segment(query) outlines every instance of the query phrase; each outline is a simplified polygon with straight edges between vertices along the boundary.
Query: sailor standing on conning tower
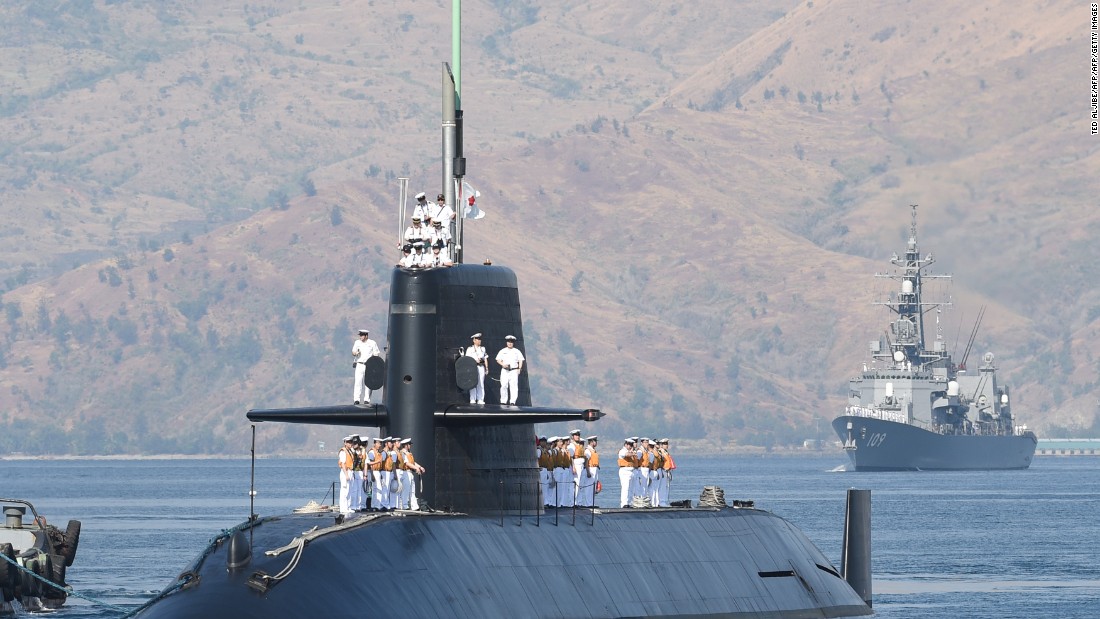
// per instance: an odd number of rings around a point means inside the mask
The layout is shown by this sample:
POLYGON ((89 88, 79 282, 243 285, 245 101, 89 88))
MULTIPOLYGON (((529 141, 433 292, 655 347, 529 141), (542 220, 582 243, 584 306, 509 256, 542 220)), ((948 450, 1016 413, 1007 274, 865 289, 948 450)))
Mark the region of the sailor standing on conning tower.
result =
POLYGON ((521 351, 515 348, 516 336, 509 335, 505 337, 506 347, 500 350, 496 356, 495 360, 502 367, 500 377, 501 387, 500 404, 515 405, 519 394, 519 385, 518 381, 525 359, 521 351))
POLYGON ((354 374, 354 388, 353 403, 358 406, 361 402, 366 405, 370 405, 371 391, 365 384, 366 361, 373 356, 380 356, 380 351, 376 343, 368 337, 369 333, 368 329, 360 329, 358 333, 359 339, 353 344, 354 374))
POLYGON ((488 362, 488 356, 486 350, 481 344, 482 336, 480 332, 471 335, 472 345, 466 348, 465 356, 473 358, 478 365, 478 378, 477 385, 469 390, 469 404, 484 404, 484 381, 489 369, 488 362))

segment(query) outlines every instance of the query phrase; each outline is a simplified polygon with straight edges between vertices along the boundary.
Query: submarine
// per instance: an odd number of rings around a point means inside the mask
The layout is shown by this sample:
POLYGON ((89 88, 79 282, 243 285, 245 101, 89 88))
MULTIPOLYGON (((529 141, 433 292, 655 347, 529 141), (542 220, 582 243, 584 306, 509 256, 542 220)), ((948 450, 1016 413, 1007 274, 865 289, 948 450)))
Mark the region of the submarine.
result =
MULTIPOLYGON (((527 370, 520 373, 518 400, 510 406, 486 389, 485 404, 469 404, 468 389, 476 383, 476 365, 459 351, 476 332, 488 342, 501 342, 510 334, 523 350, 522 315, 517 275, 506 266, 462 262, 461 217, 456 222, 453 267, 392 269, 387 324, 387 358, 373 357, 367 364, 365 382, 372 389, 384 388, 381 403, 249 410, 245 417, 253 423, 306 423, 379 428, 380 433, 413 439, 417 461, 426 465, 418 493, 420 509, 334 514, 327 510, 252 517, 217 536, 184 570, 176 581, 130 615, 144 619, 244 619, 393 614, 407 618, 467 617, 488 618, 723 617, 779 619, 870 616, 870 492, 850 498, 842 568, 838 570, 798 528, 774 513, 739 502, 709 501, 693 507, 547 509, 543 503, 533 437, 536 423, 571 421, 595 423, 604 415, 600 409, 533 406, 527 370)), ((461 111, 456 106, 455 74, 443 63, 443 165, 447 204, 460 204, 465 160, 461 154, 461 111)))

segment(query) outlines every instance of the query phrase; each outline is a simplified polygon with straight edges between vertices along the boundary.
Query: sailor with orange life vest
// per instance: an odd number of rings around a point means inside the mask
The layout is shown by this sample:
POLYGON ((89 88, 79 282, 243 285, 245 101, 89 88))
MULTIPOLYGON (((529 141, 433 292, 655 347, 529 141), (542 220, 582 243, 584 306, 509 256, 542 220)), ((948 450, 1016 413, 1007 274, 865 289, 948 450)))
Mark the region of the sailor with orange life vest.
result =
POLYGON ((367 452, 366 465, 370 473, 372 480, 371 505, 371 511, 378 511, 384 504, 384 492, 388 491, 382 481, 382 466, 384 454, 382 445, 383 443, 383 438, 373 438, 373 447, 367 452))
POLYGON ((536 450, 536 457, 538 462, 540 485, 542 492, 542 499, 544 504, 544 508, 548 509, 552 507, 556 500, 551 493, 552 486, 551 481, 551 472, 553 468, 551 458, 551 449, 546 436, 540 436, 536 450))
POLYGON ((382 501, 378 507, 380 511, 385 511, 390 509, 395 502, 395 497, 392 491, 392 482, 395 478, 395 471, 396 457, 392 457, 394 445, 394 437, 385 437, 381 456, 382 458, 380 475, 383 488, 381 497, 382 501))
POLYGON ((338 459, 340 487, 339 503, 339 507, 341 514, 347 515, 351 513, 350 502, 349 504, 351 486, 353 482, 354 458, 354 446, 351 435, 344 437, 342 448, 339 450, 338 459))
POLYGON ((647 448, 648 458, 649 480, 647 495, 651 506, 655 507, 659 506, 659 489, 663 476, 663 459, 657 447, 657 441, 651 439, 648 442, 647 448))
POLYGON ((595 503, 596 486, 599 481, 599 456, 597 450, 598 436, 591 436, 586 439, 587 446, 583 448, 583 472, 580 477, 580 483, 578 487, 578 493, 577 506, 592 507, 595 503))
POLYGON ((363 444, 362 438, 357 434, 352 434, 354 462, 353 463, 353 479, 349 494, 349 507, 351 511, 361 511, 365 509, 366 501, 366 495, 364 487, 365 473, 365 459, 366 453, 363 444))
POLYGON ((644 497, 648 495, 649 481, 649 463, 648 444, 650 439, 645 437, 641 437, 637 445, 636 453, 637 465, 634 495, 636 497, 644 497))
POLYGON ((412 438, 407 438, 400 441, 401 449, 399 453, 399 471, 402 475, 401 490, 397 507, 403 509, 418 510, 419 506, 415 491, 415 476, 424 473, 426 469, 416 461, 412 453, 412 438))
POLYGON ((635 438, 625 438, 623 447, 618 451, 618 458, 620 489, 620 507, 630 507, 632 499, 632 491, 634 484, 635 459, 634 454, 635 438))
POLYGON ((572 507, 574 503, 574 490, 573 477, 571 471, 571 456, 566 448, 567 437, 556 437, 554 456, 554 479, 556 490, 556 507, 572 507))
POLYGON ((579 499, 581 495, 582 477, 585 477, 585 461, 584 452, 585 446, 581 438, 581 433, 579 429, 575 429, 570 432, 569 442, 566 449, 570 457, 570 470, 574 487, 574 504, 580 504, 579 499))
POLYGON ((675 463, 669 449, 669 438, 662 438, 658 440, 658 451, 662 458, 662 476, 657 505, 661 507, 670 507, 669 496, 672 476, 672 472, 675 468, 675 463))

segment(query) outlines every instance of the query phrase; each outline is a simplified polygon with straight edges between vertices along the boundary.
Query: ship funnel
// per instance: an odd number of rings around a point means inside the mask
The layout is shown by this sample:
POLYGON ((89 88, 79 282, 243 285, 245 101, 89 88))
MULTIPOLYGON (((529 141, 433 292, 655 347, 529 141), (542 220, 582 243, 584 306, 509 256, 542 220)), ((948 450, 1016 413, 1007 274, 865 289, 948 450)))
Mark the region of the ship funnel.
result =
POLYGON ((871 547, 871 490, 849 489, 847 493, 847 499, 841 570, 843 577, 868 606, 872 606, 871 547))

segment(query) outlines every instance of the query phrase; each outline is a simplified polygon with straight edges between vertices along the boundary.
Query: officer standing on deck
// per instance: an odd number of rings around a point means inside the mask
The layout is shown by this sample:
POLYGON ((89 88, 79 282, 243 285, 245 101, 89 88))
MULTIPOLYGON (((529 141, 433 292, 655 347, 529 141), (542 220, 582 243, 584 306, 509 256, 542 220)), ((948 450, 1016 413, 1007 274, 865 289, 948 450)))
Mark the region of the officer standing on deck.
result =
POLYGON ((366 405, 370 405, 371 391, 365 384, 365 366, 368 359, 373 356, 380 356, 380 351, 376 343, 368 337, 369 333, 368 329, 359 329, 358 334, 359 338, 353 345, 353 354, 355 373, 355 379, 353 400, 355 405, 362 403, 366 405))
POLYGON ((484 404, 484 385, 485 377, 489 370, 488 361, 488 356, 486 350, 482 345, 482 332, 471 335, 472 345, 466 348, 465 356, 473 358, 477 364, 478 370, 478 381, 476 386, 469 391, 469 404, 484 404))
POLYGON ((518 385, 519 376, 525 360, 523 353, 515 348, 516 337, 509 334, 506 338, 506 347, 500 350, 496 356, 495 360, 502 367, 500 377, 501 387, 500 404, 515 405, 518 399, 519 392, 518 385))

